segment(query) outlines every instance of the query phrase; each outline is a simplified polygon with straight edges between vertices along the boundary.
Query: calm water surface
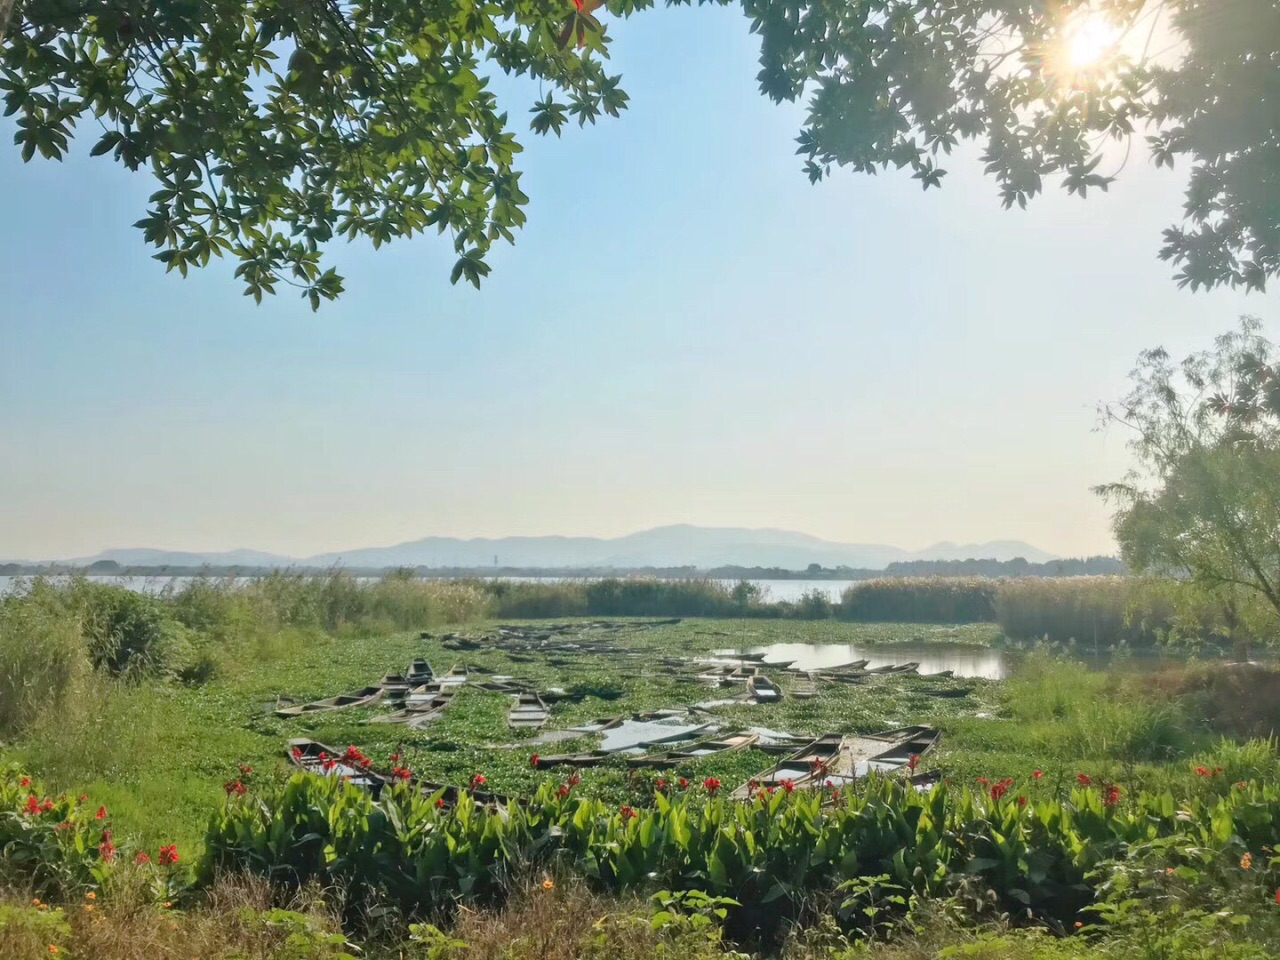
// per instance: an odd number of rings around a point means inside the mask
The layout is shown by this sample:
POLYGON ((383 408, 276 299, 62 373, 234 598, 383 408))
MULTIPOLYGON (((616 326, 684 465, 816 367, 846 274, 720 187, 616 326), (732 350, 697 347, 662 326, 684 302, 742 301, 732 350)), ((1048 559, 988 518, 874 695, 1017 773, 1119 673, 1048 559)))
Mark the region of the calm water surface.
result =
POLYGON ((803 670, 828 668, 863 659, 869 660, 868 668, 873 668, 909 662, 920 662, 919 674, 929 674, 949 670, 959 677, 1002 679, 1008 675, 1010 665, 1005 652, 988 648, 946 644, 815 644, 780 643, 771 645, 719 650, 716 654, 727 655, 744 653, 765 654, 765 664, 792 661, 795 667, 803 670))

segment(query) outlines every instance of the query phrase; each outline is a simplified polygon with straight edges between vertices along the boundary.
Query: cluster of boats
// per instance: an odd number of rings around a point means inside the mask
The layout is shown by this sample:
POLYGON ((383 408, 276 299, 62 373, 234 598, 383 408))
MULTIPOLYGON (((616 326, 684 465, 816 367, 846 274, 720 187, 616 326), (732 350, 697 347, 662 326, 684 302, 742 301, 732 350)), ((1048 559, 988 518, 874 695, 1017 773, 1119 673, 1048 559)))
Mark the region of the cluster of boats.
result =
MULTIPOLYGON (((870 734, 830 734, 803 740, 759 730, 700 738, 696 732, 707 728, 676 723, 675 711, 661 711, 655 714, 639 714, 629 719, 633 725, 666 723, 666 731, 628 739, 628 747, 573 755, 534 757, 537 768, 597 766, 613 755, 629 754, 624 762, 632 768, 666 769, 717 754, 754 749, 784 755, 775 765, 747 781, 730 794, 736 799, 750 799, 757 791, 810 790, 846 787, 865 777, 902 775, 915 787, 925 789, 937 782, 938 773, 920 771, 921 759, 934 750, 942 736, 937 729, 916 725, 870 734), (647 753, 646 748, 664 744, 667 748, 647 753), (671 747, 672 740, 686 741, 683 746, 671 747)), ((341 777, 377 793, 400 776, 427 794, 441 793, 445 804, 454 804, 464 790, 460 787, 424 780, 403 769, 380 770, 357 751, 344 752, 305 737, 288 740, 288 757, 295 766, 318 774, 341 777)), ((629 721, 619 718, 609 718, 584 727, 604 733, 621 728, 629 721)), ((473 788, 467 790, 480 803, 501 803, 507 798, 473 788)))
POLYGON ((511 694, 514 701, 508 720, 513 729, 542 727, 551 717, 544 695, 528 690, 512 677, 496 676, 477 682, 472 681, 467 664, 457 663, 445 673, 437 675, 425 659, 415 658, 403 674, 389 673, 376 683, 347 693, 302 704, 277 704, 275 712, 278 717, 288 718, 333 712, 350 708, 387 705, 392 711, 368 718, 367 723, 398 723, 419 730, 437 719, 450 704, 459 688, 469 683, 483 689, 511 694))

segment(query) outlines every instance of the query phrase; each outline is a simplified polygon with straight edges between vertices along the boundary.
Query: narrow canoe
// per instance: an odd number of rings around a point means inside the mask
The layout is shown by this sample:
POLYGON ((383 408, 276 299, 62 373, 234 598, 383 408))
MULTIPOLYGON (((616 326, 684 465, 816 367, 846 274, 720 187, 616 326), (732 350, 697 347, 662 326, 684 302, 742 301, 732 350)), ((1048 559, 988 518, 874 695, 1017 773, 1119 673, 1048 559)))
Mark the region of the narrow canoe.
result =
POLYGON ((753 698, 758 702, 775 702, 781 699, 782 693, 779 687, 765 675, 757 674, 747 679, 747 687, 753 698))
POLYGON ((760 739, 758 734, 743 733, 726 737, 711 738, 696 742, 681 750, 666 751, 655 755, 631 758, 627 762, 629 766, 639 768, 662 768, 671 767, 683 762, 695 760, 710 755, 746 749, 755 745, 760 739))
POLYGON ((516 695, 514 704, 508 715, 508 725, 514 729, 536 729, 542 727, 548 722, 550 715, 547 705, 537 693, 525 692, 516 695))
POLYGON ((380 685, 371 685, 352 692, 308 703, 277 708, 275 712, 277 716, 286 718, 370 705, 382 698, 385 689, 380 685))

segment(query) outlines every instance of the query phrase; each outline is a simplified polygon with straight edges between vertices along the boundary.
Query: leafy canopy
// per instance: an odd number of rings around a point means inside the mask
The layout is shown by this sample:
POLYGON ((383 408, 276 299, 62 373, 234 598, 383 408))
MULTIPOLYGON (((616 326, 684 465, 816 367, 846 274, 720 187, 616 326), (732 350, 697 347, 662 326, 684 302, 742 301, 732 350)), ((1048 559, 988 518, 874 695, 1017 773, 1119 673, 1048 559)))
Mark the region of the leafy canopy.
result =
MULTIPOLYGON (((257 300, 283 282, 298 285, 314 306, 342 291, 339 274, 321 266, 322 248, 337 236, 369 238, 375 246, 431 228, 449 232, 457 257, 451 276, 479 286, 493 242, 511 239, 526 217, 515 157, 522 147, 486 82, 495 69, 537 80, 545 92, 532 106, 531 128, 540 135, 620 113, 628 98, 603 66, 610 40, 591 0, 0 0, 0 86, 24 157, 61 158, 77 129, 93 129, 93 154, 109 154, 131 169, 149 168, 159 185, 139 226, 169 270, 185 271, 227 254, 238 260, 237 275, 257 300)), ((760 88, 775 101, 809 98, 798 150, 814 182, 841 165, 869 174, 890 167, 909 170, 925 189, 944 182, 943 158, 964 140, 976 141, 1005 206, 1024 206, 1054 177, 1072 194, 1107 188, 1118 172, 1103 165, 1107 142, 1145 139, 1156 165, 1191 165, 1182 223, 1166 229, 1160 256, 1176 265, 1178 282, 1195 289, 1226 284, 1261 289, 1280 265, 1280 0, 741 0, 761 44, 760 88)), ((653 4, 651 0, 610 0, 608 12, 624 17, 653 4)))
POLYGON ((1217 597, 1228 615, 1228 622, 1254 628, 1280 615, 1280 403, 1275 384, 1280 372, 1277 347, 1261 336, 1259 321, 1246 317, 1238 330, 1220 337, 1211 351, 1194 354, 1177 364, 1161 348, 1143 353, 1132 376, 1133 389, 1122 401, 1102 407, 1103 421, 1131 430, 1130 447, 1138 464, 1126 481, 1098 488, 1118 505, 1113 527, 1125 559, 1137 571, 1186 576, 1217 597))

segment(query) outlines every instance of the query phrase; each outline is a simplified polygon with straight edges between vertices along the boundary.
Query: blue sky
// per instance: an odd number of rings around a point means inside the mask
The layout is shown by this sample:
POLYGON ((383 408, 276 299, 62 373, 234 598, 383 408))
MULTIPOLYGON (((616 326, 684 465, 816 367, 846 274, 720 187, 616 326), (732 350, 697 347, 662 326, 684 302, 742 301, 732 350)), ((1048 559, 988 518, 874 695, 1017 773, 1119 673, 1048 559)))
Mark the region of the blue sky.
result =
MULTIPOLYGON (((633 100, 621 118, 549 139, 523 135, 529 222, 481 290, 447 285, 452 250, 433 236, 374 251, 364 243, 332 247, 330 261, 347 276, 347 294, 315 315, 289 292, 255 307, 221 263, 182 281, 153 261, 135 229, 152 182, 78 149, 65 163, 21 163, 16 148, 0 146, 0 557, 75 557, 115 545, 221 550, 244 546, 300 555, 434 535, 616 534, 663 523, 787 527, 834 539, 921 547, 931 542, 1021 538, 1064 555, 1111 550, 1106 510, 1087 489, 1125 471, 1123 436, 1093 433, 1096 401, 1120 394, 1137 351, 1161 343, 1177 353, 1202 346, 1246 311, 1275 321, 1275 296, 1179 291, 1156 255, 1161 231, 1180 211, 1180 178, 1133 159, 1111 193, 1081 202, 1054 189, 1025 212, 1004 210, 970 154, 953 160, 942 190, 923 193, 907 175, 842 173, 811 187, 793 153, 802 111, 773 105, 756 92, 756 43, 736 10, 662 9, 611 25, 613 62, 633 100)), ((521 125, 535 90, 503 85, 506 106, 521 125)), ((0 145, 11 141, 9 120, 0 121, 0 145)))

